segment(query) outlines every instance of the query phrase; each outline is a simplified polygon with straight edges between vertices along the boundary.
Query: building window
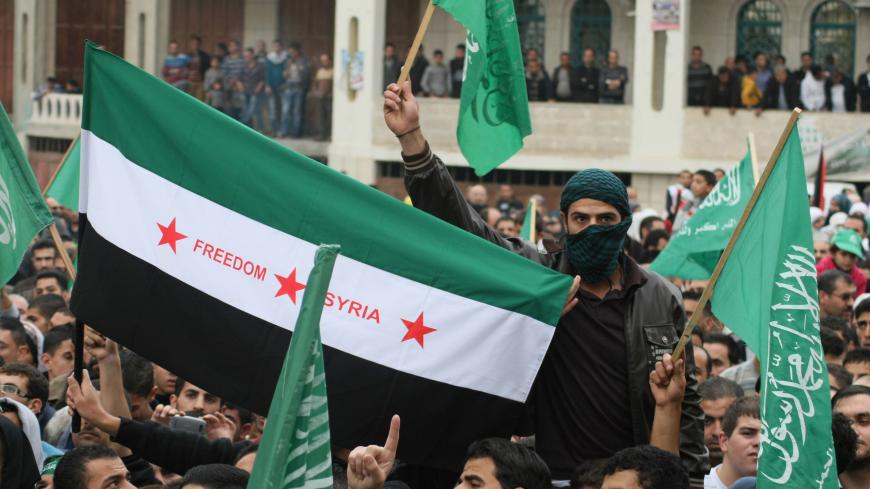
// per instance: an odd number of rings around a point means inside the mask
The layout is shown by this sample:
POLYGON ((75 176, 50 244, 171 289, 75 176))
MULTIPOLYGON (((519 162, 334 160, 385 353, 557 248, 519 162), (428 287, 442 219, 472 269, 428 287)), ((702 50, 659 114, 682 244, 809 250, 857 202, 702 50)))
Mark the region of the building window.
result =
POLYGON ((605 0, 577 0, 571 11, 571 56, 574 64, 579 66, 582 62, 582 54, 585 49, 590 48, 594 49, 598 66, 606 65, 607 55, 610 49, 611 41, 612 16, 610 7, 605 0))
POLYGON ((826 71, 836 67, 848 77, 852 77, 854 68, 856 15, 853 9, 847 4, 840 0, 827 0, 818 6, 813 13, 810 28, 811 51, 816 63, 821 65, 826 71))
POLYGON ((544 55, 546 27, 543 0, 514 0, 514 4, 518 27, 521 45, 524 53, 530 49, 536 49, 540 55, 540 59, 544 59, 544 55))
POLYGON ((781 53, 782 33, 782 15, 777 5, 772 0, 751 0, 743 5, 738 13, 737 24, 737 41, 736 54, 746 57, 751 63, 756 53, 765 53, 771 58, 781 53))

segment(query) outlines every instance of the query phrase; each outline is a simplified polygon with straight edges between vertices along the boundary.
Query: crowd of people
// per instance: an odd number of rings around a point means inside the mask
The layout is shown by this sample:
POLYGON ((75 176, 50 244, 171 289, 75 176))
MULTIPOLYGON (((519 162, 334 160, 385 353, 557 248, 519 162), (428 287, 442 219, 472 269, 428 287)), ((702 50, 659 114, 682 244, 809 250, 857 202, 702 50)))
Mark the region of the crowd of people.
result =
POLYGON ((218 43, 213 53, 205 52, 201 47, 201 37, 192 34, 185 50, 174 40, 169 43, 161 74, 166 82, 265 134, 280 138, 286 137, 299 138, 307 134, 326 141, 331 135, 332 91, 334 71, 331 53, 320 53, 315 68, 298 43, 285 44, 277 39, 272 42, 271 49, 267 51, 266 42, 261 40, 256 42, 254 47, 243 48, 238 40, 218 43), (315 128, 306 128, 306 103, 310 97, 316 106, 315 128))

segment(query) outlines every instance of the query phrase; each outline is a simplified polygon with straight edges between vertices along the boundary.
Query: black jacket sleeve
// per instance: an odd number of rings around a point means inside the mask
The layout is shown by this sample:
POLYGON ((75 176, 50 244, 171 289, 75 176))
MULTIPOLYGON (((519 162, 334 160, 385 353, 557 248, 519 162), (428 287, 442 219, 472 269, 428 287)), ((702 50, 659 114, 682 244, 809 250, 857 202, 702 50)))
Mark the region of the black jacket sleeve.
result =
POLYGON ((195 433, 173 430, 153 422, 141 422, 123 418, 114 441, 129 448, 133 453, 150 462, 177 474, 184 474, 191 468, 198 465, 218 463, 232 465, 235 461, 237 450, 232 441, 224 439, 210 440, 204 436, 195 433))
MULTIPOLYGON (((687 383, 682 404, 680 427, 680 455, 684 466, 690 474, 703 475, 709 470, 709 452, 704 441, 704 415, 700 405, 701 398, 698 392, 698 385, 695 373, 693 346, 691 340, 686 346, 684 353, 687 383)), ((681 335, 687 321, 682 307, 678 302, 674 308, 674 318, 678 337, 681 335)))

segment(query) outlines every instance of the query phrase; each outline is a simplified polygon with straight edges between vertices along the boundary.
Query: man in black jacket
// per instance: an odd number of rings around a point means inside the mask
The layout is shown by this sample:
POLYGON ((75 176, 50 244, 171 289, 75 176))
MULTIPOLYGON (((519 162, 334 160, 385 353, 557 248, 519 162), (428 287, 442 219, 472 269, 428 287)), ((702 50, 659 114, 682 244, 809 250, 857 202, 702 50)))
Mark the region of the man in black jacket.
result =
MULTIPOLYGON (((762 105, 763 109, 787 110, 791 110, 796 107, 800 107, 800 87, 783 66, 777 66, 774 70, 774 79, 769 81, 765 90, 762 105)), ((761 107, 757 112, 761 112, 761 107)))
POLYGON ((586 48, 583 53, 581 66, 577 70, 577 101, 584 103, 598 103, 599 99, 599 87, 600 71, 595 65, 595 51, 591 48, 586 48))
MULTIPOLYGON (((550 243, 546 252, 520 239, 501 238, 466 202, 443 162, 432 153, 420 129, 418 107, 408 84, 401 88, 392 83, 385 93, 385 121, 392 132, 399 136, 406 172, 406 188, 416 207, 542 265, 575 277, 574 285, 527 404, 529 424, 524 431, 536 433, 536 448, 558 481, 568 480, 579 462, 607 458, 626 447, 648 444, 655 404, 649 386, 649 374, 663 354, 673 351, 686 321, 679 291, 667 280, 638 266, 636 262, 622 253, 622 244, 632 219, 625 185, 612 173, 591 168, 578 173, 567 182, 561 198, 562 219, 569 235, 559 244, 550 243)), ((703 419, 694 373, 693 352, 690 345, 686 351, 687 387, 682 405, 680 451, 687 468, 694 473, 705 471, 708 453, 703 441, 703 419)))
POLYGON ((710 84, 704 106, 704 113, 708 114, 712 107, 728 107, 731 114, 733 115, 741 103, 741 95, 739 86, 732 72, 725 65, 718 68, 717 76, 710 84))

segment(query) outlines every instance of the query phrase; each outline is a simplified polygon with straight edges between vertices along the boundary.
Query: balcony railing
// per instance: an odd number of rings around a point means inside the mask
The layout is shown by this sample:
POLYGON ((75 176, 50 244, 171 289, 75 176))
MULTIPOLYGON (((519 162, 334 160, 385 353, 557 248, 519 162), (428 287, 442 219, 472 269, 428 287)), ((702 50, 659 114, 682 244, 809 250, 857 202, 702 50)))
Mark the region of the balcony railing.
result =
POLYGON ((33 99, 31 107, 31 116, 26 131, 28 135, 33 136, 71 139, 75 137, 81 125, 82 107, 83 98, 81 94, 50 93, 33 99))

